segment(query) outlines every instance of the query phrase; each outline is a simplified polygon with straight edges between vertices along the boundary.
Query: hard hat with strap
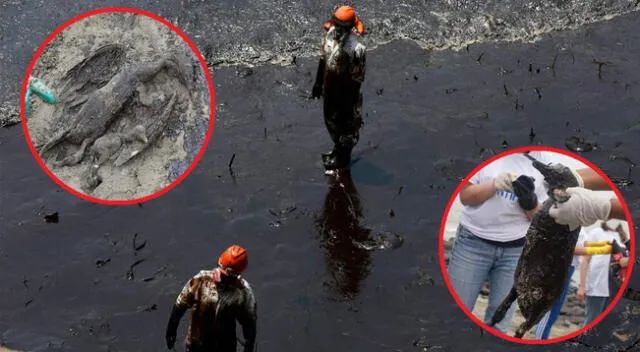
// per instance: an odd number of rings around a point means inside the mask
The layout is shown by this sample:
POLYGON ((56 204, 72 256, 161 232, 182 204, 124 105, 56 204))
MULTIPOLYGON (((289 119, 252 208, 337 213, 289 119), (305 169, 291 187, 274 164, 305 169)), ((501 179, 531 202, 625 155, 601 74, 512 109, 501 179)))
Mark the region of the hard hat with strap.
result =
POLYGON ((218 262, 218 266, 221 272, 226 275, 232 275, 236 276, 241 274, 248 266, 248 256, 246 250, 242 247, 238 245, 232 245, 223 252, 220 256, 218 262))
POLYGON ((357 33, 361 35, 365 35, 365 29, 364 25, 355 12, 355 8, 345 5, 338 8, 334 13, 331 19, 325 22, 323 26, 325 30, 329 30, 333 25, 344 27, 350 27, 355 28, 357 33))

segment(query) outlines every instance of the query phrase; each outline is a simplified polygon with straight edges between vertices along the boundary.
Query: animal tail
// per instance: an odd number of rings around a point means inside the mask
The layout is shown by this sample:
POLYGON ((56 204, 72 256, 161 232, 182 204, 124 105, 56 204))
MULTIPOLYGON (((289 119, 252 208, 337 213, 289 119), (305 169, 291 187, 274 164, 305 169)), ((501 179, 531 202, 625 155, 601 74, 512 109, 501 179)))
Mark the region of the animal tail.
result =
POLYGON ((501 322, 504 318, 507 312, 517 297, 517 292, 515 288, 516 287, 512 287, 508 294, 498 308, 494 314, 489 324, 490 328, 501 322))

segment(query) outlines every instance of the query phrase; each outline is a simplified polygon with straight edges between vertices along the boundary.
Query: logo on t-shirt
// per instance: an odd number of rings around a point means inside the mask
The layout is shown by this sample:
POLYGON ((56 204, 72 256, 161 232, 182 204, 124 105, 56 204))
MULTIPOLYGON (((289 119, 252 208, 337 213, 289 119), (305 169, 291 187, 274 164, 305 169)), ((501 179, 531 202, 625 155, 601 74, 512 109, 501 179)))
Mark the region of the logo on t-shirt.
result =
POLYGON ((503 198, 511 201, 515 201, 517 200, 517 196, 513 193, 508 191, 501 191, 503 190, 495 192, 497 195, 503 198))

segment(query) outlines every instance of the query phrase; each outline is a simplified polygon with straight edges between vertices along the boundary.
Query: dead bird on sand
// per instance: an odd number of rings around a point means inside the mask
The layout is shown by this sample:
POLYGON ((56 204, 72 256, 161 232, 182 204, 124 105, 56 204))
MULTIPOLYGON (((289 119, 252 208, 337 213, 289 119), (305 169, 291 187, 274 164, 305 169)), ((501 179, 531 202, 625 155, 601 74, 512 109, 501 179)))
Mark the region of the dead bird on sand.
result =
POLYGON ((570 169, 564 165, 558 164, 545 165, 525 152, 525 156, 532 160, 534 166, 543 175, 548 187, 549 198, 541 206, 533 218, 527 233, 523 251, 516 268, 514 286, 494 314, 489 325, 491 327, 503 320, 507 311, 516 299, 525 320, 516 331, 514 336, 520 338, 536 324, 561 296, 566 280, 569 280, 568 272, 581 228, 571 229, 566 225, 559 225, 548 213, 549 209, 555 204, 567 201, 570 197, 565 193, 566 188, 579 186, 579 182, 570 169))
POLYGON ((148 139, 146 135, 146 131, 145 127, 141 125, 134 126, 134 128, 127 132, 121 133, 109 133, 97 139, 92 146, 90 153, 93 159, 94 167, 99 167, 105 163, 126 143, 131 143, 137 141, 144 143, 148 143, 148 139))
POLYGON ((57 133, 46 142, 39 152, 41 157, 49 150, 65 141, 80 146, 79 150, 71 157, 56 164, 74 165, 82 161, 86 151, 97 139, 103 135, 117 118, 127 103, 133 99, 139 85, 149 82, 162 71, 172 69, 177 73, 177 77, 184 86, 188 87, 187 75, 182 72, 176 59, 170 56, 153 63, 145 63, 122 71, 115 75, 106 85, 90 94, 78 113, 69 123, 68 127, 57 133))

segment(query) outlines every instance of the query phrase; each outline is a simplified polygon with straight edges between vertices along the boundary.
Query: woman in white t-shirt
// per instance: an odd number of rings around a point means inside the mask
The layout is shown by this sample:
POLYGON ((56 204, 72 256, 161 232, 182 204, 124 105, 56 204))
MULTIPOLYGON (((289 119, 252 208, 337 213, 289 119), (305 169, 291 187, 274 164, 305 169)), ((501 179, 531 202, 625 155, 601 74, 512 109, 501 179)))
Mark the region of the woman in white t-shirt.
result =
MULTIPOLYGON (((544 177, 523 154, 518 153, 509 155, 494 161, 472 176, 469 182, 460 192, 460 200, 464 207, 462 211, 450 262, 447 269, 450 281, 459 298, 467 309, 472 311, 484 282, 489 280, 490 288, 489 300, 484 319, 485 323, 489 322, 495 311, 513 286, 516 265, 523 250, 524 240, 532 218, 541 203, 547 199, 544 177), (526 179, 526 175, 534 179, 526 179)), ((529 154, 545 164, 562 162, 558 153, 534 151, 529 154)), ((513 304, 502 321, 494 327, 504 333, 508 332, 517 304, 513 304)), ((583 186, 582 179, 576 172, 579 183, 583 186)))
MULTIPOLYGON (((611 260, 611 254, 603 255, 587 256, 583 257, 580 267, 580 281, 577 296, 582 299, 586 298, 586 317, 584 327, 597 318, 605 309, 610 299, 609 284, 609 267, 611 260)), ((593 242, 610 241, 614 239, 620 243, 622 242, 617 232, 609 228, 604 221, 600 227, 589 230, 585 238, 587 242, 593 242)))

